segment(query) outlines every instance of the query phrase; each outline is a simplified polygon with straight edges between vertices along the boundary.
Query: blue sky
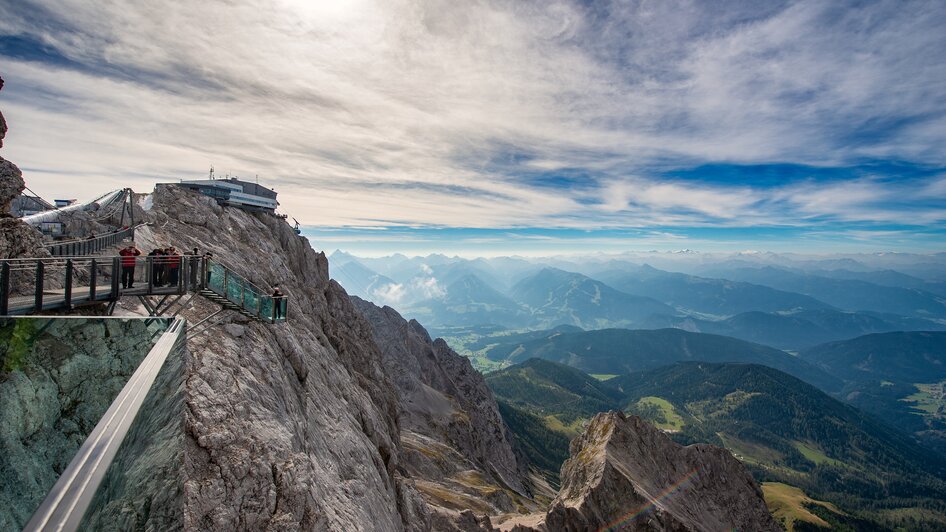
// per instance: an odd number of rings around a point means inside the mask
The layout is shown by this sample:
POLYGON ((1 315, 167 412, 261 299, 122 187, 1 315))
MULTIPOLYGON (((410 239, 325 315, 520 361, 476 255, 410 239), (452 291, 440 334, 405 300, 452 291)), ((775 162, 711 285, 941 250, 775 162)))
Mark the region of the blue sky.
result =
POLYGON ((87 197, 123 185, 146 191, 154 182, 202 176, 212 164, 220 174, 256 177, 280 191, 281 210, 300 220, 317 246, 373 254, 398 251, 480 254, 653 250, 941 251, 946 215, 946 3, 933 1, 816 2, 570 1, 346 1, 250 0, 234 6, 224 2, 167 2, 159 7, 88 0, 0 2, 0 73, 6 81, 0 105, 11 127, 2 155, 21 166, 32 189, 48 197, 87 197))

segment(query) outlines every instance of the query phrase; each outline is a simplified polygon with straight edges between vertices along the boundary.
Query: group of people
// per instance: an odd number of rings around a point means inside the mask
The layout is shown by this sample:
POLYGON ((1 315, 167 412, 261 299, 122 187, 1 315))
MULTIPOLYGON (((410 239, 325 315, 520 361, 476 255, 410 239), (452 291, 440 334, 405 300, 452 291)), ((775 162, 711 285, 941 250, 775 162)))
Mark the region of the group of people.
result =
MULTIPOLYGON (((198 249, 194 248, 192 253, 180 254, 174 246, 154 249, 146 255, 151 258, 151 284, 156 287, 166 286, 174 286, 178 284, 182 261, 186 257, 195 262, 200 257, 198 249)), ((135 272, 137 258, 143 254, 132 242, 119 252, 122 267, 121 278, 121 284, 124 289, 134 288, 135 272)), ((196 269, 192 268, 192 276, 196 275, 196 269)), ((205 256, 210 257, 209 251, 205 256)), ((196 283, 196 278, 192 281, 196 283)))
MULTIPOLYGON (((190 278, 187 282, 194 286, 198 284, 198 273, 201 258, 212 259, 213 255, 210 251, 200 256, 198 248, 193 248, 191 253, 180 254, 174 246, 164 248, 155 248, 147 255, 151 260, 151 283, 153 287, 176 286, 180 283, 180 273, 182 262, 186 260, 190 262, 190 278)), ((138 257, 143 253, 132 242, 126 247, 119 251, 121 263, 121 283, 123 289, 134 288, 135 272, 138 257)), ((286 310, 286 296, 277 284, 274 288, 271 297, 273 301, 273 318, 277 320, 285 318, 286 310)), ((208 267, 206 271, 206 284, 211 285, 212 269, 208 267)))
POLYGON ((155 248, 147 255, 152 258, 152 286, 159 287, 167 285, 174 286, 178 285, 182 256, 173 246, 165 248, 155 248))

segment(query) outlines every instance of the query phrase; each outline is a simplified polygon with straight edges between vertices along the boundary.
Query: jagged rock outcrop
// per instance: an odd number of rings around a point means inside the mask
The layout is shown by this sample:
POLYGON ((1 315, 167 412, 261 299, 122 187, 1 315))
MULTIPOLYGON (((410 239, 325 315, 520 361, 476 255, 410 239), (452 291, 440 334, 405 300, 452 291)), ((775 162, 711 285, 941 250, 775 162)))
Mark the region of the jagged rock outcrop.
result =
POLYGON ((761 490, 742 464, 726 450, 706 444, 682 446, 642 419, 619 412, 596 414, 584 434, 572 441, 571 456, 562 467, 562 487, 541 524, 510 529, 524 532, 530 530, 557 531, 588 531, 604 529, 663 531, 780 530, 767 510, 761 490))
MULTIPOLYGON (((0 259, 16 258, 31 256, 48 256, 49 254, 44 247, 41 234, 33 228, 8 214, 11 203, 26 187, 20 170, 15 164, 0 157, 0 259)), ((7 129, 6 123, 0 113, 0 148, 7 129)), ((15 274, 11 282, 12 288, 15 292, 20 286, 21 281, 15 274)), ((0 78, 0 90, 3 86, 3 82, 0 78)))
POLYGON ((489 526, 475 515, 535 510, 535 505, 530 499, 529 473, 525 460, 515 453, 511 434, 500 415, 496 401, 481 374, 474 369, 469 360, 453 351, 442 339, 432 340, 426 330, 415 320, 407 321, 395 310, 387 306, 382 308, 353 296, 355 306, 371 324, 374 339, 383 352, 385 368, 398 388, 402 441, 406 466, 429 503, 438 511, 438 529, 488 530, 489 526))
MULTIPOLYGON (((290 297, 288 323, 277 325, 264 324, 229 313, 225 321, 236 326, 215 326, 207 333, 190 340, 191 362, 186 371, 187 404, 184 509, 187 530, 321 530, 370 531, 427 530, 430 524, 425 503, 404 474, 398 424, 398 400, 369 327, 339 285, 329 279, 327 260, 281 219, 218 206, 212 199, 171 186, 159 186, 141 214, 156 223, 139 231, 135 238, 142 249, 160 245, 214 252, 215 258, 263 289, 278 284, 290 297)), ((183 313, 194 323, 216 309, 216 305, 199 298, 183 313)))

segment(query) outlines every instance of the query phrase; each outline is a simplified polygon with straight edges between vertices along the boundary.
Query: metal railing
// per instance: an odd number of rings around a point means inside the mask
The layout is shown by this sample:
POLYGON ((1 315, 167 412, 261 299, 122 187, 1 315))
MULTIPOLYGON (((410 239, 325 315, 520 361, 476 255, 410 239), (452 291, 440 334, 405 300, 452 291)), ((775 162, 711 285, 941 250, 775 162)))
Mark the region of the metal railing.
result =
POLYGON ((90 238, 58 241, 47 244, 46 247, 52 256, 84 256, 91 255, 110 248, 126 240, 133 240, 136 228, 146 224, 139 224, 138 226, 125 228, 111 233, 90 238))
POLYGON ((152 256, 122 257, 118 256, 74 257, 65 257, 0 260, 0 316, 38 314, 46 310, 63 309, 69 310, 86 305, 114 301, 125 295, 171 295, 200 290, 201 257, 192 256, 152 256))
POLYGON ((51 489, 24 529, 28 531, 66 531, 103 529, 179 529, 183 527, 183 510, 182 506, 183 480, 181 473, 183 450, 183 367, 186 321, 177 318, 144 358, 51 489))
POLYGON ((260 288, 221 264, 205 257, 189 255, 150 255, 140 256, 62 257, 0 260, 0 316, 39 314, 43 311, 61 309, 70 310, 81 306, 114 301, 123 296, 180 295, 190 292, 210 291, 231 307, 255 318, 272 323, 287 321, 288 296, 277 296, 260 288))
POLYGON ((267 295, 270 291, 265 291, 222 265, 208 258, 205 262, 205 283, 207 289, 222 297, 245 312, 259 319, 273 323, 286 321, 288 308, 288 297, 284 295, 280 296, 267 295))

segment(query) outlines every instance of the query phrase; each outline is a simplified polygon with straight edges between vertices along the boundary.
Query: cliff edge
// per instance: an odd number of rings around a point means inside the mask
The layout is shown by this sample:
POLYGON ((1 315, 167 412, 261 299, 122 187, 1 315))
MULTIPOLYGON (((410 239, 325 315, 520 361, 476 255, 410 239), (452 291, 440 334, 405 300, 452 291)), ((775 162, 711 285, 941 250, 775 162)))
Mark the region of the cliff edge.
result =
POLYGON ((539 509, 532 499, 532 487, 527 461, 514 450, 514 438, 500 415, 496 401, 481 374, 473 368, 469 360, 453 351, 442 339, 432 340, 426 330, 415 320, 406 321, 396 310, 386 306, 382 308, 353 296, 354 305, 370 323, 375 341, 381 349, 387 371, 398 390, 404 464, 431 508, 434 528, 444 530, 461 529, 459 512, 468 511, 479 517, 475 529, 488 528, 485 516, 506 513, 525 513, 539 509))

